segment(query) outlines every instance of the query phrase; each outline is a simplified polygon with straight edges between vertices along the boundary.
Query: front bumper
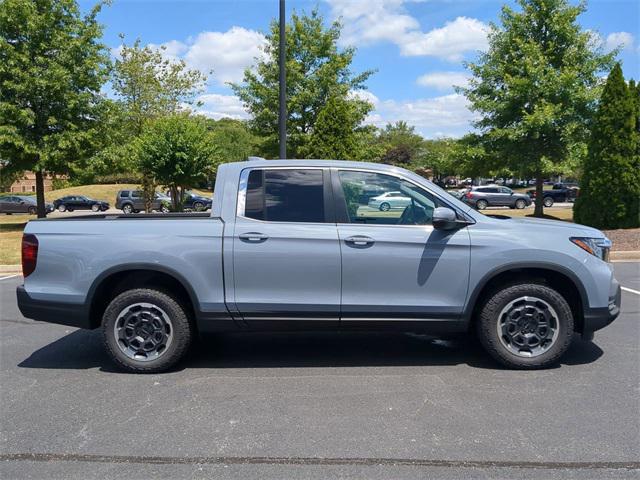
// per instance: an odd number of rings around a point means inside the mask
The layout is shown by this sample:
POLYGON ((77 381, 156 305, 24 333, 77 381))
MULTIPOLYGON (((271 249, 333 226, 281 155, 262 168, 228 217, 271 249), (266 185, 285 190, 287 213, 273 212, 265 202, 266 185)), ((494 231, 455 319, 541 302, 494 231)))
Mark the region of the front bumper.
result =
POLYGON ((33 299, 27 292, 22 284, 16 289, 18 307, 23 316, 34 320, 58 324, 80 328, 91 328, 88 308, 83 304, 75 304, 63 302, 58 302, 33 299))
POLYGON ((618 284, 614 295, 609 298, 609 303, 607 307, 599 308, 593 308, 585 309, 584 317, 583 334, 587 334, 601 329, 607 326, 615 320, 619 316, 621 304, 621 286, 618 284))

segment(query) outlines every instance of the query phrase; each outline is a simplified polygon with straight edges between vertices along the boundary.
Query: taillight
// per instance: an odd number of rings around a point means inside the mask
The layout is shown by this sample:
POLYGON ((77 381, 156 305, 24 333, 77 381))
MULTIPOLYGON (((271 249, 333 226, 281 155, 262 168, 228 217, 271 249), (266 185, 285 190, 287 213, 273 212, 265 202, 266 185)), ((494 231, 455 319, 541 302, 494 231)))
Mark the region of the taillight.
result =
POLYGON ((25 278, 35 270, 37 261, 38 251, 38 241, 35 235, 29 234, 24 234, 22 240, 22 266, 23 276, 25 278))
POLYGON ((472 194, 470 191, 466 193, 465 196, 465 197, 469 199, 472 198, 472 194))

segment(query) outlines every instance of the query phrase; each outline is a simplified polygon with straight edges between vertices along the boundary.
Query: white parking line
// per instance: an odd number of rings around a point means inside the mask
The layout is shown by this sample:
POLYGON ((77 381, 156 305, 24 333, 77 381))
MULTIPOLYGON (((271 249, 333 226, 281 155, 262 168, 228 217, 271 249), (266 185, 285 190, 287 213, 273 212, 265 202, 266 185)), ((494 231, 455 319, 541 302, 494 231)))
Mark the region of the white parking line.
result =
POLYGON ((21 276, 20 274, 16 274, 7 276, 4 277, 0 277, 0 281, 16 277, 21 276))
POLYGON ((624 291, 638 295, 640 295, 640 291, 628 288, 623 286, 623 287, 620 288, 624 291))

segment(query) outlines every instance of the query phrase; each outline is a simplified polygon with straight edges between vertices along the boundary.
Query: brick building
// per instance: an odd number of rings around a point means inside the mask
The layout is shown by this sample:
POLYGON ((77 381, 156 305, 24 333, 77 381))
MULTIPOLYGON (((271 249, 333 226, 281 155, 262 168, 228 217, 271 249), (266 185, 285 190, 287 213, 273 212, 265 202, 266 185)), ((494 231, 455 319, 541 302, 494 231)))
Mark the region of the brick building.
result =
MULTIPOLYGON (((17 180, 12 184, 10 188, 10 192, 15 194, 24 193, 32 193, 36 191, 36 181, 34 172, 25 172, 22 178, 17 180)), ((44 191, 47 192, 53 190, 53 179, 50 175, 46 175, 44 179, 44 191)))

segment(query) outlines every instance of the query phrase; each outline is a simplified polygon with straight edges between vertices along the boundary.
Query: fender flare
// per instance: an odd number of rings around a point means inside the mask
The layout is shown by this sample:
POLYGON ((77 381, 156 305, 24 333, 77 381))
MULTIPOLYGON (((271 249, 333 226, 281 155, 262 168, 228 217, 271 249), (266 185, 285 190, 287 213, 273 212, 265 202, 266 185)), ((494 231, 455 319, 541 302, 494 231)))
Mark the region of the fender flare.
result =
POLYGON ((470 323, 472 314, 481 292, 492 279, 501 274, 511 270, 530 269, 537 269, 550 270, 568 277, 573 283, 578 291, 581 301, 583 314, 588 305, 588 297, 584 285, 577 275, 569 269, 560 265, 554 263, 530 261, 528 262, 515 262, 502 265, 493 269, 486 273, 476 285, 469 295, 463 313, 463 318, 466 323, 470 323))

